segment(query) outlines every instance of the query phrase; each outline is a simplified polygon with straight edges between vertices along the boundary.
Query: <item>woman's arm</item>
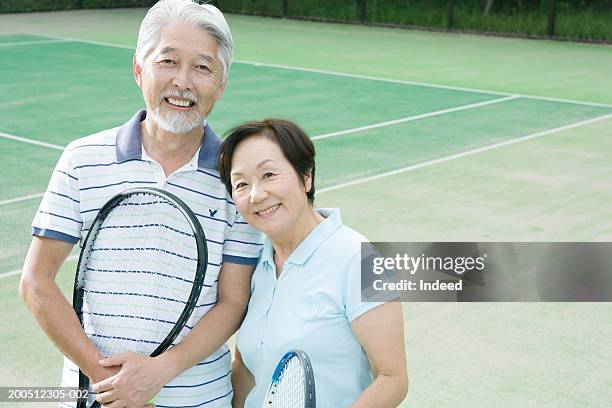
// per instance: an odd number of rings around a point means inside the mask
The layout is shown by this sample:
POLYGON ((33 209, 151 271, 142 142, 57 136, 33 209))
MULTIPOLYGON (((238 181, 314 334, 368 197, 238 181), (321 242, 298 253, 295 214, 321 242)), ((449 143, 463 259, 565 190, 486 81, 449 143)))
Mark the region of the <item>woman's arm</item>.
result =
POLYGON ((400 302, 390 302, 379 306, 365 313, 351 322, 352 329, 368 357, 371 365, 374 381, 350 407, 355 408, 396 408, 406 396, 408 388, 408 381, 404 340, 402 311, 400 302))
POLYGON ((245 365, 237 346, 236 345, 234 357, 232 364, 232 381, 233 391, 232 408, 243 408, 247 396, 249 392, 255 385, 255 381, 253 376, 245 365))

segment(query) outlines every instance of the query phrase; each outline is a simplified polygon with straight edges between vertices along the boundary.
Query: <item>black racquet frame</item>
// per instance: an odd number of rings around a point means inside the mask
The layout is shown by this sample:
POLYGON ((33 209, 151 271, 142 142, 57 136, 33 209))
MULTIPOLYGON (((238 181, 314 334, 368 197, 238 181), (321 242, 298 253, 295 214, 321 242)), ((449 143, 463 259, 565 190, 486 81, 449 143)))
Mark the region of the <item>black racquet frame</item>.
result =
MULTIPOLYGON (((152 357, 158 356, 166 350, 176 338, 188 320, 194 309, 202 289, 208 263, 208 252, 205 233, 198 219, 188 206, 176 196, 162 189, 147 187, 128 189, 114 196, 101 208, 88 233, 81 251, 75 277, 73 296, 73 307, 82 326, 83 326, 82 313, 84 290, 83 291, 85 268, 84 262, 88 259, 89 253, 98 233, 99 227, 114 208, 127 197, 140 194, 154 195, 168 201, 176 207, 188 221, 194 233, 197 248, 198 258, 192 289, 184 309, 176 322, 166 337, 150 355, 152 357)), ((79 389, 89 389, 89 379, 79 368, 79 389)), ((80 399, 77 404, 77 408, 86 408, 87 399, 80 399)), ((99 408, 99 404, 96 400, 90 408, 99 408)))

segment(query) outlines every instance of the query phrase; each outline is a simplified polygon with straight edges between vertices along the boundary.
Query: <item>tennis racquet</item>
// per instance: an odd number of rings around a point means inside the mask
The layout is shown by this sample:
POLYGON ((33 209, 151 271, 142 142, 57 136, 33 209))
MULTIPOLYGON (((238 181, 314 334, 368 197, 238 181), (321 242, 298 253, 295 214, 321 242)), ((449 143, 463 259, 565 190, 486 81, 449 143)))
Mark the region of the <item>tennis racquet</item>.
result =
POLYGON ((310 360, 306 353, 300 350, 290 350, 280 360, 272 376, 272 380, 262 407, 287 408, 315 408, 316 404, 315 383, 314 376, 310 360))
MULTIPOLYGON (((203 230, 196 216, 179 198, 165 191, 153 188, 138 188, 125 191, 111 198, 99 212, 89 231, 81 252, 77 269, 73 297, 73 307, 87 335, 104 357, 128 351, 157 356, 170 346, 184 327, 195 307, 203 285, 208 260, 206 238, 203 230)), ((79 370, 79 388, 89 389, 89 379, 79 370)), ((89 402, 81 399, 76 407, 85 408, 89 402)), ((99 407, 98 403, 94 401, 91 407, 99 407)))

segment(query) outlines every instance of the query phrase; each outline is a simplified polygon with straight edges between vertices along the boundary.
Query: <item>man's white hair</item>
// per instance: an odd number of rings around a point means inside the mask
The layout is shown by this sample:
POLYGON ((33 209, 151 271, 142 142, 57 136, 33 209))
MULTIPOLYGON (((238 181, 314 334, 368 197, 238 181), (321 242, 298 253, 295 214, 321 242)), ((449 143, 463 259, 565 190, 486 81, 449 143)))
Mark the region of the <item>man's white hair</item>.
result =
POLYGON ((233 39, 228 25, 221 11, 211 4, 198 4, 190 0, 161 0, 150 8, 143 20, 140 27, 136 52, 136 59, 139 65, 143 66, 144 61, 158 44, 162 28, 166 25, 176 23, 184 23, 196 25, 214 38, 218 46, 218 58, 221 64, 222 72, 221 82, 226 83, 233 58, 233 39))

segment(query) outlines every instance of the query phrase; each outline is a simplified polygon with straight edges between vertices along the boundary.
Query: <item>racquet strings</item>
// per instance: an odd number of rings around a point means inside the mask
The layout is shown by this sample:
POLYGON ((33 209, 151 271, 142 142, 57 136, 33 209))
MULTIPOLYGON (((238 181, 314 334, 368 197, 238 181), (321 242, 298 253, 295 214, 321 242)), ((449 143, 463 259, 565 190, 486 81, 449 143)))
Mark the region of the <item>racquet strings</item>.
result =
POLYGON ((295 356, 286 361, 283 369, 277 381, 277 385, 274 387, 273 406, 276 408, 290 408, 303 407, 306 401, 305 388, 305 376, 304 367, 299 359, 295 356))
POLYGON ((83 321, 84 330, 104 357, 127 351, 151 354, 166 337, 177 321, 186 305, 194 282, 198 255, 195 237, 190 224, 181 212, 170 202, 159 196, 142 193, 127 196, 112 210, 101 224, 96 237, 88 252, 84 270, 83 321))

